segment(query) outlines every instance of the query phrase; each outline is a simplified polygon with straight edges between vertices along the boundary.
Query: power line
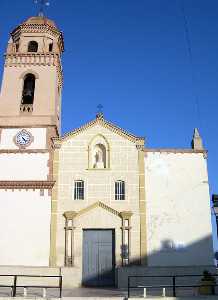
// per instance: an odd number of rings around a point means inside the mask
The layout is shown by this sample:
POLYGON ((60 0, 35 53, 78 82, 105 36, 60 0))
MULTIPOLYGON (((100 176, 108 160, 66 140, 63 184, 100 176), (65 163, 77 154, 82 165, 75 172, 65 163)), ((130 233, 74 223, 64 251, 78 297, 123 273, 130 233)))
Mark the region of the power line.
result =
POLYGON ((191 68, 191 81, 193 88, 194 95, 195 101, 195 105, 197 124, 198 122, 197 127, 201 129, 202 129, 202 126, 200 108, 199 98, 198 96, 196 83, 195 70, 193 57, 192 46, 190 36, 189 28, 188 24, 188 20, 186 14, 183 0, 179 0, 179 1, 181 12, 183 19, 185 35, 188 53, 190 66, 191 68))

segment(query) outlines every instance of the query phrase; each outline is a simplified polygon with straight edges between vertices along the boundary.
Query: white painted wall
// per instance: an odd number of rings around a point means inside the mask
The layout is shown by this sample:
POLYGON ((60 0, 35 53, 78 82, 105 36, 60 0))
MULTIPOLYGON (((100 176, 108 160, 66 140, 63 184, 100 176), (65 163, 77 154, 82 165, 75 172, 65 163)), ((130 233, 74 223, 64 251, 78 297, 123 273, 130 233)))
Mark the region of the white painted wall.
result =
POLYGON ((148 152, 145 157, 145 179, 146 199, 147 213, 148 261, 149 266, 175 266, 198 265, 213 265, 212 233, 211 220, 210 201, 207 170, 207 163, 202 154, 184 153, 170 153, 148 152), (172 244, 172 248, 164 249, 163 244, 168 240, 172 244))
POLYGON ((40 190, 30 191, 6 190, 8 191, 0 190, 0 265, 11 265, 34 266, 48 266, 49 262, 50 227, 50 210, 51 200, 46 190, 44 196, 40 196, 40 190))
POLYGON ((26 148, 29 149, 46 149, 46 128, 7 128, 3 128, 0 135, 0 149, 7 149, 12 150, 19 149, 19 148, 14 142, 14 138, 18 132, 24 129, 31 133, 34 138, 33 142, 26 148))
POLYGON ((47 180, 47 176, 49 172, 48 163, 49 153, 35 153, 31 154, 25 153, 20 153, 12 154, 2 153, 0 156, 0 180, 47 180))

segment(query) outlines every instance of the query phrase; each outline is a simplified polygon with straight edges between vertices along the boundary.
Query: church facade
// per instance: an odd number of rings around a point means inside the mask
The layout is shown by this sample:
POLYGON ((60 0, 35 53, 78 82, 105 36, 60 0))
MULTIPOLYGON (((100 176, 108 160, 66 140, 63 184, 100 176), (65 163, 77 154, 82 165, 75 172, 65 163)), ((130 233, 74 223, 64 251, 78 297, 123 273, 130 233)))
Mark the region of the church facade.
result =
POLYGON ((207 152, 203 147, 202 140, 196 128, 191 148, 177 149, 151 149, 146 147, 144 138, 136 136, 118 127, 105 119, 102 113, 98 113, 93 120, 62 136, 60 134, 60 127, 62 76, 61 55, 64 49, 63 36, 53 21, 43 17, 31 17, 12 31, 6 53, 0 102, 0 266, 60 267, 69 270, 74 277, 74 285, 116 285, 119 276, 134 270, 135 274, 149 268, 163 268, 172 270, 178 268, 213 267, 213 252, 209 189, 207 169, 207 152))

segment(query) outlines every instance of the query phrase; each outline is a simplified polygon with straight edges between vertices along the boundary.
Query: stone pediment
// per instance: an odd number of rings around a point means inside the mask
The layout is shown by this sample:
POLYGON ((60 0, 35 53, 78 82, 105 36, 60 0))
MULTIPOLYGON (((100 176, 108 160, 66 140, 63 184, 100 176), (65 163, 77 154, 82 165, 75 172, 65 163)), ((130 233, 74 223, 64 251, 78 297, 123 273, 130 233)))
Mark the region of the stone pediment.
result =
POLYGON ((71 219, 79 217, 97 208, 101 208, 112 214, 113 214, 121 218, 122 218, 122 214, 116 210, 110 207, 104 203, 100 201, 98 201, 83 209, 82 209, 79 211, 78 212, 72 211, 65 212, 64 215, 66 219, 71 219))
POLYGON ((97 114, 96 119, 95 119, 76 129, 66 134, 59 138, 53 138, 53 140, 55 148, 59 148, 61 144, 61 142, 66 140, 71 137, 73 137, 81 133, 94 126, 99 125, 110 130, 111 131, 137 144, 137 145, 141 145, 144 146, 145 141, 144 137, 139 137, 127 132, 123 129, 112 123, 104 119, 103 115, 99 116, 97 114))

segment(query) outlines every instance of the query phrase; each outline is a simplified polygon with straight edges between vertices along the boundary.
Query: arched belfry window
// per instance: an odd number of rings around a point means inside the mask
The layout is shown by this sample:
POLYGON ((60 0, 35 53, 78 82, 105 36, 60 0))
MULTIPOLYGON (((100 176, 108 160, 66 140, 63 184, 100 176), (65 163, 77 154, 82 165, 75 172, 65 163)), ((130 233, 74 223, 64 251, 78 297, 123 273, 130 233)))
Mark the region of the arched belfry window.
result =
POLYGON ((23 90, 22 95, 22 104, 33 104, 34 99, 35 83, 35 76, 32 74, 27 74, 24 78, 23 90))
POLYGON ((109 168, 109 153, 110 155, 109 149, 109 145, 105 137, 99 134, 92 139, 88 147, 88 151, 89 155, 88 160, 90 169, 102 169, 109 168))
POLYGON ((37 52, 38 50, 38 43, 35 41, 30 41, 28 45, 28 52, 37 52))
POLYGON ((52 52, 53 50, 53 43, 50 43, 49 46, 49 52, 52 52))

